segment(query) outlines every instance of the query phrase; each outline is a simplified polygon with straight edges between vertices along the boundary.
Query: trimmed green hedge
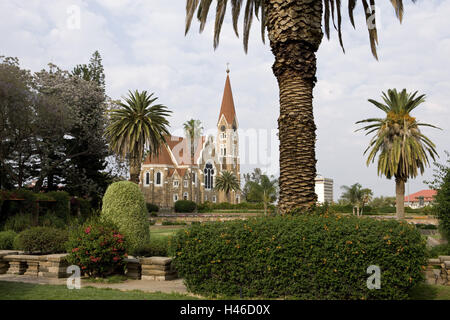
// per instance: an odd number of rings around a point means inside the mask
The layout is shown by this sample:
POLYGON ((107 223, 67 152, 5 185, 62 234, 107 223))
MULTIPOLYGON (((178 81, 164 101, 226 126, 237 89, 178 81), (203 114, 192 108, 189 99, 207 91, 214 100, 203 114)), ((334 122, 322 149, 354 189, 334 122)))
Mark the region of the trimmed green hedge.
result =
POLYGON ((65 253, 65 244, 68 239, 68 231, 47 227, 34 227, 21 232, 18 234, 14 240, 14 249, 22 250, 28 253, 53 254, 61 253, 65 253))
POLYGON ((291 297, 305 299, 406 299, 408 290, 423 279, 422 268, 426 263, 426 249, 425 242, 415 227, 402 222, 350 217, 301 215, 286 217, 254 218, 247 221, 240 220, 193 225, 187 230, 179 231, 172 241, 170 252, 174 257, 175 267, 191 292, 207 295, 237 296, 241 289, 244 297, 263 297, 268 298, 291 297), (367 268, 374 264, 381 268, 381 290, 371 290, 367 289, 367 268))
POLYGON ((103 204, 101 216, 105 221, 109 221, 118 227, 120 232, 126 237, 130 250, 140 247, 144 243, 148 243, 150 236, 148 214, 144 197, 138 185, 132 182, 124 181, 111 184, 108 188, 103 198, 103 204))
POLYGON ((148 213, 155 213, 159 212, 160 209, 159 206, 156 205, 151 203, 146 203, 146 205, 148 213))
POLYGON ((2 231, 4 232, 0 232, 0 250, 12 250, 13 248, 14 240, 17 235, 18 234, 13 231, 2 231))
POLYGON ((167 238, 163 238, 161 239, 151 239, 150 242, 144 245, 132 252, 133 256, 146 257, 151 257, 155 256, 164 257, 168 256, 168 240, 167 238))
POLYGON ((196 208, 197 210, 197 205, 195 202, 187 200, 180 200, 175 203, 175 212, 180 213, 190 213, 195 212, 196 208))

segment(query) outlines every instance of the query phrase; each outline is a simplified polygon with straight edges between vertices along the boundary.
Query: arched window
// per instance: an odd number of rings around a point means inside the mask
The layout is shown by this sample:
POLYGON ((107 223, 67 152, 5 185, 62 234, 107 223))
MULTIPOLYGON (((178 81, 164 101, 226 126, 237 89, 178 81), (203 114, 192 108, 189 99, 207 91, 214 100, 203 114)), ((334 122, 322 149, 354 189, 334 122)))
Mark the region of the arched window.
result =
POLYGON ((144 176, 144 182, 145 186, 149 186, 150 184, 150 173, 148 172, 146 172, 144 176))
POLYGON ((155 178, 155 185, 160 186, 162 185, 162 174, 161 172, 157 172, 155 178))
POLYGON ((208 163, 208 165, 207 163, 204 170, 205 180, 205 189, 210 190, 213 188, 214 182, 214 168, 212 164, 208 163))
POLYGON ((185 192, 183 196, 184 201, 185 200, 188 200, 189 196, 187 192, 185 192))

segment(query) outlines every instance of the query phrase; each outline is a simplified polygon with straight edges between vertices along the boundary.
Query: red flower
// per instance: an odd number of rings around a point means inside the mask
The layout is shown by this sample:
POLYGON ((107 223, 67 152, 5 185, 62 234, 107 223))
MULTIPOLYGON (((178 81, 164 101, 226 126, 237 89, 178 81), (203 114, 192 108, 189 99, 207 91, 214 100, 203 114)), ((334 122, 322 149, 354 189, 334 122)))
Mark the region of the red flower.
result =
POLYGON ((71 251, 74 252, 78 252, 79 250, 79 248, 75 248, 71 251))
POLYGON ((91 227, 87 227, 85 231, 86 234, 90 234, 91 230, 91 227))
POLYGON ((121 257, 116 256, 112 259, 116 262, 121 259, 119 258, 121 257))

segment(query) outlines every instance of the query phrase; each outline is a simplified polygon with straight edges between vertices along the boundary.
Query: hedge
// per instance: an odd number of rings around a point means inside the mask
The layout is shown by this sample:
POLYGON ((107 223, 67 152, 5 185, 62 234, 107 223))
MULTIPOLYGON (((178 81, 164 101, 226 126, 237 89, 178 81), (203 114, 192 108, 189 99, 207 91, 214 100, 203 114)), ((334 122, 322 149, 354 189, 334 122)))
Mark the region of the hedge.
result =
POLYGON ((443 236, 448 240, 450 240, 450 169, 448 169, 445 175, 435 198, 435 207, 434 209, 438 217, 439 221, 439 227, 443 236))
POLYGON ((61 253, 65 253, 65 245, 68 239, 68 231, 47 227, 33 227, 18 234, 14 241, 14 249, 22 250, 28 253, 53 254, 61 253))
POLYGON ((0 250, 12 250, 13 248, 14 240, 17 235, 14 231, 2 231, 4 232, 0 232, 0 250))
POLYGON ((168 239, 166 238, 162 238, 160 239, 151 239, 150 242, 144 245, 132 252, 133 256, 144 257, 151 257, 155 256, 164 257, 168 256, 168 239))
POLYGON ((152 203, 146 203, 146 206, 148 213, 155 213, 159 212, 160 209, 159 206, 156 205, 152 203))
POLYGON ((103 198, 103 204, 101 216, 104 221, 109 221, 118 227, 120 232, 126 237, 130 250, 140 247, 143 244, 148 242, 150 237, 148 214, 144 197, 138 185, 132 182, 124 181, 111 184, 108 188, 103 198))
POLYGON ((241 290, 244 297, 254 297, 275 298, 292 297, 302 299, 402 299, 407 298, 407 292, 423 279, 422 269, 426 262, 426 249, 425 242, 415 227, 403 222, 391 221, 379 221, 367 218, 304 215, 285 217, 253 218, 246 221, 237 220, 226 222, 217 222, 191 226, 188 230, 179 231, 171 242, 170 252, 174 259, 175 267, 191 292, 206 295, 237 296, 241 290), (381 290, 371 290, 367 289, 367 268, 374 264, 381 268, 381 290))
POLYGON ((194 212, 197 208, 197 204, 195 202, 187 200, 180 200, 176 202, 175 203, 175 212, 180 213, 190 213, 194 212))

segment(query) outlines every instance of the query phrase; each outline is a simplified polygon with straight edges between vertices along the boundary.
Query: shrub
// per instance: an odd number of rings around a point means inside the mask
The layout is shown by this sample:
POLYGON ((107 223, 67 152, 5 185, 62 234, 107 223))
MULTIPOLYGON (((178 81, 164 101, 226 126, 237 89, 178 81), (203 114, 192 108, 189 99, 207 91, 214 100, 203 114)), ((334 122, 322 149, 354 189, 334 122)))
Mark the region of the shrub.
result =
POLYGON ((443 177, 442 182, 435 198, 435 211, 439 220, 439 227, 444 237, 448 240, 450 240, 450 169, 447 169, 445 174, 443 177))
POLYGON ((17 233, 13 231, 2 231, 4 232, 0 232, 0 250, 11 250, 15 247, 13 247, 14 240, 17 235, 17 233))
POLYGON ((135 256, 144 257, 150 257, 157 256, 164 257, 168 256, 168 240, 167 238, 164 238, 160 239, 154 239, 150 240, 150 242, 143 246, 137 249, 133 252, 131 253, 135 256))
POLYGON ((53 213, 51 212, 47 212, 46 214, 40 217, 39 218, 39 224, 40 226, 58 228, 58 229, 62 229, 66 228, 67 224, 65 220, 64 219, 59 217, 53 213))
POLYGON ((90 277, 105 277, 119 271, 123 272, 126 265, 124 260, 127 256, 126 243, 126 239, 112 223, 91 219, 82 226, 74 230, 70 234, 66 249, 70 253, 66 260, 71 264, 79 266, 83 274, 87 274, 90 277))
POLYGON ((159 212, 159 207, 157 205, 150 203, 146 203, 147 211, 150 213, 155 213, 159 212))
POLYGON ((104 196, 101 218, 112 223, 117 226, 119 230, 127 239, 130 249, 136 248, 149 241, 150 234, 149 227, 148 214, 144 197, 137 184, 125 181, 110 184, 104 196))
POLYGON ((67 220, 70 215, 70 208, 69 204, 70 200, 70 197, 68 193, 63 191, 56 191, 54 192, 49 192, 45 194, 44 195, 49 198, 56 201, 56 203, 52 206, 51 211, 58 217, 62 219, 67 220))
POLYGON ((15 214, 17 215, 10 216, 5 222, 4 226, 4 230, 10 230, 16 232, 21 232, 31 227, 32 225, 32 215, 30 214, 15 214))
POLYGON ((183 225, 187 225, 187 223, 182 221, 173 221, 165 220, 167 221, 163 221, 162 224, 164 226, 172 226, 183 225))
POLYGON ((178 213, 190 213, 194 212, 197 208, 197 206, 195 202, 187 200, 180 200, 175 203, 175 211, 178 213))
POLYGON ((431 248, 428 253, 429 254, 429 258, 436 258, 440 256, 450 256, 450 244, 441 244, 443 245, 438 245, 431 248))
POLYGON ((217 294, 232 296, 239 294, 240 290, 247 297, 264 297, 268 298, 293 297, 304 299, 400 299, 407 298, 407 291, 423 279, 422 268, 426 263, 425 241, 414 227, 406 223, 394 221, 377 221, 373 219, 352 217, 303 215, 286 217, 254 218, 245 221, 237 220, 226 222, 218 222, 192 226, 187 230, 179 231, 172 241, 170 252, 179 275, 184 278, 189 290, 195 293, 210 295, 217 294), (382 273, 382 285, 380 290, 368 290, 367 285, 367 268, 372 265, 380 266, 382 273))
POLYGON ((65 244, 68 239, 68 235, 67 231, 48 227, 33 227, 18 234, 14 241, 14 249, 22 250, 29 253, 51 254, 61 253, 65 253, 65 244))

